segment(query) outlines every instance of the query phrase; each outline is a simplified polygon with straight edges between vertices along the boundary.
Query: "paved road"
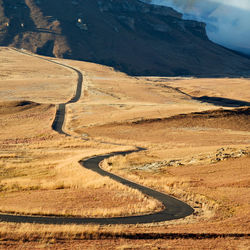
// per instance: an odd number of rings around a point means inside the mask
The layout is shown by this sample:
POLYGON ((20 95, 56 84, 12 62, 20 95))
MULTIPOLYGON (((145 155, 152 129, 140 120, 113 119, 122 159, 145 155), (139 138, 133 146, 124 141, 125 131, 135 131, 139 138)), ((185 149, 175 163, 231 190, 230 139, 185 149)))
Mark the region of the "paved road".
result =
MULTIPOLYGON (((77 87, 74 95, 71 100, 70 100, 66 103, 59 104, 54 121, 52 125, 52 128, 59 133, 62 134, 69 135, 63 131, 63 126, 65 119, 66 109, 66 105, 69 104, 78 102, 81 97, 82 89, 83 76, 81 72, 75 68, 74 68, 70 66, 66 65, 56 62, 52 61, 52 62, 58 64, 62 66, 70 69, 76 72, 78 77, 77 80, 77 87)), ((47 60, 51 62, 48 58, 47 60)))
MULTIPOLYGON (((145 215, 121 217, 105 218, 93 218, 71 217, 47 216, 28 216, 20 215, 0 214, 0 221, 20 223, 29 223, 52 224, 103 224, 101 225, 110 224, 133 224, 146 223, 159 222, 183 218, 192 214, 195 211, 190 206, 183 202, 170 196, 127 180, 121 177, 104 170, 99 167, 100 162, 107 158, 117 155, 124 155, 145 150, 142 148, 137 148, 136 150, 124 151, 111 153, 109 154, 96 156, 80 161, 81 165, 86 168, 96 172, 101 175, 110 177, 110 178, 127 186, 138 190, 147 195, 159 200, 165 207, 162 211, 155 213, 145 215)), ((52 126, 54 130, 62 134, 69 135, 63 131, 63 126, 65 118, 66 106, 68 104, 77 102, 81 97, 83 77, 81 72, 75 68, 47 59, 41 58, 43 59, 71 69, 76 72, 78 76, 76 92, 72 99, 66 103, 59 104, 54 121, 52 126)))
POLYGON ((134 150, 122 152, 117 152, 109 154, 94 157, 84 160, 80 162, 83 166, 96 172, 103 176, 107 176, 121 183, 130 187, 138 190, 145 194, 150 196, 162 202, 165 207, 162 211, 155 213, 146 215, 134 216, 121 217, 105 218, 91 218, 71 217, 37 216, 30 216, 14 215, 0 214, 0 220, 9 222, 22 223, 56 224, 99 224, 103 225, 108 224, 135 224, 146 223, 159 222, 176 219, 183 218, 193 213, 193 210, 190 206, 183 202, 165 194, 132 182, 111 173, 105 171, 99 167, 99 163, 106 158, 117 155, 125 155, 134 152, 144 150, 140 148, 138 150, 134 150))

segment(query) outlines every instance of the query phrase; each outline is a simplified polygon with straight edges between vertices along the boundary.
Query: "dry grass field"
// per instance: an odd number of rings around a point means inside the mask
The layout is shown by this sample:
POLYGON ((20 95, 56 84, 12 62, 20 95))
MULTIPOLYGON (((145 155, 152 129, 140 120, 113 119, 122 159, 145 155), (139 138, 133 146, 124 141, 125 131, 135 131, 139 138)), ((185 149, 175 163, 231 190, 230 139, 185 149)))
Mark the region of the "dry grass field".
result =
POLYGON ((162 207, 158 202, 148 199, 140 193, 125 187, 107 178, 101 177, 89 170, 82 168, 78 162, 82 158, 97 154, 105 153, 111 151, 113 146, 107 145, 107 146, 87 141, 83 142, 78 139, 65 138, 56 134, 51 129, 51 123, 55 111, 52 105, 29 103, 22 107, 23 102, 6 102, 0 104, 1 114, 1 122, 4 133, 1 134, 1 148, 0 157, 1 161, 0 178, 1 183, 0 202, 0 211, 5 212, 32 214, 48 214, 94 216, 110 216, 124 214, 134 214, 148 212, 155 209, 157 210, 162 207))
MULTIPOLYGON (((119 149, 125 150, 129 147, 115 147, 111 145, 103 145, 97 142, 85 141, 74 138, 67 138, 59 135, 50 128, 55 114, 55 104, 46 104, 48 100, 46 94, 39 99, 44 103, 40 104, 30 101, 6 101, 0 103, 0 118, 1 130, 0 143, 1 147, 0 158, 1 162, 0 177, 0 211, 12 213, 58 215, 67 215, 90 217, 105 217, 146 213, 161 209, 161 204, 153 199, 146 197, 139 192, 128 188, 113 181, 108 178, 104 178, 92 172, 81 167, 78 161, 86 157, 108 152, 119 149)), ((41 60, 41 73, 49 68, 48 72, 54 72, 47 64, 54 65, 48 62, 44 63, 41 59, 34 58, 5 49, 1 52, 8 58, 14 53, 18 56, 23 57, 22 68, 12 73, 11 77, 17 81, 16 85, 19 85, 19 77, 22 72, 28 71, 31 62, 26 63, 27 59, 32 58, 36 64, 41 60)), ((52 78, 51 83, 56 92, 55 96, 60 96, 60 90, 65 91, 61 86, 54 83, 52 78)), ((38 90, 36 94, 29 96, 28 100, 37 100, 38 90)), ((74 74, 68 84, 72 82, 70 88, 74 90, 74 74)), ((36 87, 37 79, 32 80, 32 85, 36 87)), ((71 97, 69 91, 67 98, 60 102, 67 101, 71 97)), ((18 88, 14 94, 18 97, 18 88)), ((57 78, 56 70, 53 77, 57 78)), ((61 74, 60 70, 57 74, 61 74)), ((7 84, 3 87, 7 88, 7 84)))
MULTIPOLYGON (((181 79, 167 78, 158 78, 160 79, 155 79, 156 81, 167 84, 175 88, 179 88, 182 91, 192 96, 197 97, 205 96, 226 98, 245 101, 249 103, 250 95, 249 91, 243 91, 249 89, 249 79, 239 78, 235 78, 228 79, 230 78, 207 79, 208 78, 202 79, 194 79, 196 78, 190 79, 185 79, 179 78, 181 79)), ((153 79, 155 78, 150 78, 153 79)))
POLYGON ((116 156, 104 161, 101 165, 103 168, 134 181, 172 195, 183 200, 195 208, 195 213, 187 218, 169 222, 130 226, 52 226, 0 223, 0 248, 17 248, 22 240, 23 248, 32 249, 38 247, 59 249, 73 247, 93 249, 142 249, 163 249, 167 248, 180 249, 247 249, 250 240, 245 236, 238 238, 231 236, 219 237, 218 234, 250 234, 249 214, 250 158, 250 130, 249 107, 238 107, 203 101, 196 99, 202 96, 225 98, 249 102, 250 79, 204 79, 131 77, 107 67, 91 63, 57 59, 52 59, 80 69, 84 76, 84 83, 82 96, 79 102, 67 105, 66 128, 71 137, 58 134, 50 128, 55 114, 55 104, 68 101, 75 91, 76 74, 61 66, 5 48, 0 48, 0 207, 0 211, 20 214, 78 215, 88 217, 106 217, 148 213, 162 208, 158 202, 134 190, 117 183, 106 177, 102 177, 80 166, 78 161, 84 158, 113 151, 125 150, 140 146, 147 150, 125 156, 116 156), (157 234, 169 235, 167 239, 153 237, 149 239, 132 239, 136 233, 157 234), (195 235, 184 238, 186 233, 195 235), (203 236, 196 242, 202 232, 203 236), (127 239, 122 233, 128 234, 127 239))
POLYGON ((57 103, 64 102, 73 94, 75 87, 75 73, 70 71, 70 70, 55 64, 22 54, 7 48, 1 48, 0 53, 0 63, 1 67, 0 74, 0 95, 1 101, 31 100, 38 103, 57 103))

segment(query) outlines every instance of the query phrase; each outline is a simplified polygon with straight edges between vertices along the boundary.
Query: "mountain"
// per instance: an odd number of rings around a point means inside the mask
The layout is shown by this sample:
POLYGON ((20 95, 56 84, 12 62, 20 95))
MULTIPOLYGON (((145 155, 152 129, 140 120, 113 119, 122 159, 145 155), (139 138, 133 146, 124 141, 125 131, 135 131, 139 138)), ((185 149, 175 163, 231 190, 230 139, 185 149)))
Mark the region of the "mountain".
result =
POLYGON ((250 76, 250 59, 216 44, 210 41, 207 36, 204 23, 200 22, 182 19, 182 15, 171 8, 152 5, 136 0, 4 0, 0 0, 0 46, 14 46, 18 48, 24 48, 36 53, 44 55, 88 61, 108 65, 132 75, 152 75, 167 76, 190 75, 203 77, 208 76, 250 76))
POLYGON ((250 55, 250 25, 249 27, 250 19, 250 4, 249 0, 239 0, 241 1, 229 0, 224 1, 222 0, 141 0, 151 4, 160 5, 171 7, 180 12, 183 13, 185 19, 202 21, 206 23, 206 28, 207 34, 210 40, 226 47, 240 52, 246 54, 250 55))

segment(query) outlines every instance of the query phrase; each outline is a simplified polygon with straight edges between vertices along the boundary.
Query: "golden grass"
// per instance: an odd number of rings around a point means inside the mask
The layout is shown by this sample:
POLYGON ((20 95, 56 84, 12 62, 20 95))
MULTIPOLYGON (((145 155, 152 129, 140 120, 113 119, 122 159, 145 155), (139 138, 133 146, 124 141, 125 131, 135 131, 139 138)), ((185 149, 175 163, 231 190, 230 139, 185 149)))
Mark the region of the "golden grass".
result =
MULTIPOLYGON (((122 215, 139 214, 161 209, 161 204, 154 200, 143 195, 138 191, 126 187, 106 177, 102 177, 90 170, 84 169, 78 162, 81 158, 90 156, 93 154, 99 154, 109 152, 110 145, 107 149, 97 149, 98 145, 91 142, 87 142, 83 145, 80 140, 78 145, 69 138, 67 143, 64 139, 64 146, 60 146, 60 140, 54 148, 45 143, 47 147, 41 154, 41 145, 36 151, 34 148, 29 150, 26 148, 25 152, 21 151, 19 155, 16 148, 15 153, 9 154, 5 152, 0 158, 5 163, 1 170, 0 185, 1 189, 0 200, 5 201, 0 203, 0 211, 23 213, 28 214, 40 214, 75 215, 88 217, 95 216, 101 217, 102 216, 106 217, 122 215), (35 192, 38 190, 76 190, 81 190, 83 199, 85 192, 90 189, 94 189, 97 201, 104 190, 107 190, 107 197, 105 201, 97 207, 89 208, 80 202, 75 198, 73 207, 69 204, 62 209, 58 211, 57 200, 51 201, 51 205, 46 208, 46 203, 38 203, 41 192, 35 192), (110 193, 108 190, 116 190, 118 194, 112 193, 113 196, 109 198, 110 193), (20 195, 25 202, 17 202, 20 195), (114 209, 107 204, 113 204, 114 209), (119 204, 121 206, 116 208, 115 204, 119 204), (12 195, 20 192, 19 196, 12 195), (25 196, 21 194, 26 191, 25 196), (121 197, 119 193, 124 193, 121 197), (73 144, 69 144, 71 140, 73 144), (29 200, 31 196, 33 200, 29 200)), ((93 199, 92 204, 88 205, 94 206, 95 200, 93 199)))
POLYGON ((0 211, 3 212, 28 214, 57 215, 92 217, 106 217, 147 213, 160 210, 162 206, 159 202, 147 197, 138 191, 126 187, 108 178, 104 178, 90 170, 84 169, 78 162, 83 158, 105 153, 115 150, 125 150, 130 147, 120 147, 109 145, 104 145, 98 142, 84 141, 80 139, 61 136, 51 130, 51 125, 55 110, 53 106, 45 104, 42 105, 30 102, 6 102, 0 104, 0 120, 4 124, 4 132, 0 137, 1 142, 0 161, 1 166, 0 171, 0 211), (63 199, 71 193, 72 199, 63 199), (91 189, 93 189, 93 195, 89 195, 91 189), (44 202, 49 200, 51 195, 51 202, 44 202), (107 197, 102 197, 104 192, 107 197), (58 192, 48 192, 53 190, 58 192), (88 198, 92 202, 87 201, 88 198))
POLYGON ((175 237, 167 239, 129 239, 121 235, 132 235, 143 230, 143 231, 150 236, 151 234, 164 233, 168 234, 168 230, 160 227, 154 229, 140 226, 98 226, 90 225, 92 226, 63 225, 59 226, 43 225, 17 224, 11 223, 0 223, 0 247, 7 248, 11 248, 15 249, 21 247, 30 249, 41 248, 47 248, 60 249, 64 248, 85 249, 150 249, 230 249, 247 249, 250 241, 248 237, 238 238, 217 238, 197 239, 197 237, 185 239, 184 235, 180 234, 175 237), (14 232, 10 236, 10 231, 14 232))
MULTIPOLYGON (((93 142, 61 136, 51 130, 51 126, 55 112, 55 107, 51 105, 39 104, 32 102, 9 101, 0 103, 0 121, 2 125, 0 161, 1 165, 0 174, 0 197, 1 201, 0 210, 4 212, 31 214, 52 214, 90 217, 91 216, 105 217, 146 213, 161 209, 161 203, 143 195, 137 191, 117 183, 108 178, 104 178, 95 173, 80 166, 78 161, 85 157, 109 152, 113 150, 128 149, 126 146, 121 148, 110 145, 104 145, 97 142, 93 142), (85 205, 76 200, 72 201, 75 205, 68 204, 68 206, 60 207, 64 197, 61 197, 61 203, 55 199, 47 208, 39 199, 42 191, 60 191, 68 193, 73 192, 74 199, 80 198, 76 194, 80 189, 83 195, 90 189, 94 189, 95 200, 91 196, 92 203, 85 205), (102 191, 108 196, 113 190, 111 199, 95 207, 94 203, 98 204, 98 199, 102 200, 102 191), (22 197, 22 202, 18 201, 18 197, 22 197), (116 195, 115 190, 123 195, 116 195), (30 202, 29 197, 33 198, 30 202)), ((44 85, 44 80, 49 82, 53 81, 53 88, 58 91, 56 96, 60 98, 59 92, 66 95, 64 101, 70 98, 75 87, 75 75, 72 71, 37 58, 29 57, 30 61, 26 60, 28 56, 20 54, 8 49, 1 49, 3 70, 9 74, 7 79, 12 81, 8 86, 8 91, 12 91, 12 84, 16 91, 12 95, 6 95, 10 100, 15 99, 14 95, 22 98, 23 93, 28 94, 27 99, 37 101, 43 95, 42 91, 38 92, 41 85, 45 88, 48 95, 41 101, 48 102, 50 94, 55 96, 55 93, 44 85), (69 83, 65 89, 62 85, 64 77, 69 83), (7 72, 7 68, 15 67, 15 71, 7 72), (39 74, 36 74, 36 67, 40 67, 39 74), (25 85, 24 81, 28 81, 29 85, 25 85), (59 77, 59 81, 54 80, 59 77)), ((3 75, 1 80, 6 80, 3 75)))
POLYGON ((76 74, 71 70, 42 60, 38 58, 22 54, 8 48, 0 48, 0 63, 1 67, 0 80, 0 97, 1 101, 8 101, 31 100, 40 103, 59 103, 64 102, 72 96, 75 90, 75 86, 76 74))
MULTIPOLYGON (((128 155, 124 157, 118 156, 109 159, 104 162, 101 167, 142 184, 173 195, 191 204, 195 209, 198 216, 197 220, 209 220, 205 224, 199 223, 195 226, 200 227, 205 230, 210 228, 209 223, 213 224, 213 229, 217 228, 220 232, 226 230, 250 232, 250 228, 248 223, 249 213, 249 174, 248 167, 250 162, 249 154, 245 157, 225 160, 215 164, 200 161, 196 165, 190 164, 179 166, 163 166, 159 169, 155 168, 150 171, 137 167, 143 159, 128 155)), ((195 228, 194 225, 187 225, 186 228, 195 228)))
POLYGON ((176 88, 178 88, 186 93, 191 95, 195 97, 207 96, 214 97, 220 97, 244 101, 249 102, 250 98, 250 95, 248 90, 250 86, 249 79, 247 78, 201 78, 203 79, 195 78, 159 78, 148 78, 153 81, 157 84, 161 84, 170 86, 176 88))
MULTIPOLYGON (((48 105, 33 106, 26 110, 21 110, 12 104, 0 111, 0 124, 4 126, 4 132, 0 134, 0 202, 5 211, 40 214, 50 214, 96 216, 108 216, 146 213, 162 208, 157 202, 135 191, 122 186, 107 178, 103 178, 92 172, 81 167, 77 162, 83 158, 115 151, 132 149, 135 145, 145 147, 149 150, 123 157, 117 156, 105 161, 102 166, 129 179, 173 195, 186 201, 194 207, 196 211, 194 215, 186 219, 147 225, 107 227, 91 226, 48 226, 5 223, 0 223, 0 232, 2 239, 11 239, 10 232, 15 232, 12 239, 33 241, 44 238, 45 240, 91 238, 103 231, 115 236, 115 232, 171 232, 184 233, 188 232, 199 233, 249 233, 248 215, 249 207, 249 173, 248 169, 249 161, 247 157, 223 161, 215 164, 211 161, 216 155, 217 150, 221 148, 232 148, 237 151, 249 147, 249 123, 247 119, 237 116, 232 120, 222 117, 211 122, 202 115, 196 124, 191 116, 183 122, 177 119, 168 123, 166 118, 184 113, 199 112, 221 108, 211 104, 201 103, 181 93, 175 88, 179 88, 194 96, 216 96, 249 101, 249 79, 204 79, 134 78, 97 64, 58 59, 53 59, 79 68, 84 74, 84 86, 82 98, 78 103, 67 105, 67 114, 66 131, 75 137, 68 138, 53 132, 50 127, 55 113, 55 107, 48 105), (16 208, 18 193, 28 200, 30 196, 34 202, 27 207, 21 202, 16 208), (102 194, 109 193, 112 197, 108 203, 103 202, 102 194), (48 199, 49 207, 41 207, 42 199, 48 199), (81 191, 85 200, 81 205, 78 201, 81 191), (151 123, 144 122, 156 118, 160 121, 151 123), (161 164, 161 168, 155 168, 154 163, 161 164), (69 196, 75 199, 70 204, 69 196), (56 197, 54 205, 50 200, 56 197), (178 160, 172 165, 168 163, 178 160), (68 207, 62 207, 66 202, 68 207), (153 167, 149 169, 146 164, 153 167)), ((0 82, 9 82, 0 86, 0 98, 7 101, 24 99, 45 103, 53 103, 64 102, 70 98, 75 88, 75 75, 71 71, 34 58, 28 62, 27 57, 7 49, 0 49, 0 63, 6 73, 1 75, 0 82), (41 72, 37 75, 37 67, 41 67, 41 72), (35 68, 29 72, 33 63, 35 68)), ((231 246, 245 248, 248 239, 235 240, 218 240, 199 240, 199 246, 224 249, 231 246)), ((179 246, 185 249, 187 245, 194 249, 198 246, 196 241, 182 239, 175 242, 161 242, 152 246, 179 246)), ((115 242, 105 247, 125 249, 134 246, 140 248, 143 244, 124 241, 118 246, 115 242)), ((145 245, 145 249, 150 248, 152 240, 145 245)))

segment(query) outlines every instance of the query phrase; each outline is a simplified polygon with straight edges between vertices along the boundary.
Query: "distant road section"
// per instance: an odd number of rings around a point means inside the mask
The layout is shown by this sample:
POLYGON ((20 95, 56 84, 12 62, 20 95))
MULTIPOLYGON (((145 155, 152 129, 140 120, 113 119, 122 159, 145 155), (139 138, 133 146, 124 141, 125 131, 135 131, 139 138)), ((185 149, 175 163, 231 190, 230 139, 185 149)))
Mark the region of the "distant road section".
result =
MULTIPOLYGON (((144 215, 122 217, 102 218, 94 218, 47 216, 30 216, 6 214, 0 214, 0 221, 20 223, 56 224, 99 224, 103 225, 110 224, 131 224, 148 223, 159 222, 178 219, 191 215, 194 211, 189 205, 175 198, 165 194, 127 180, 121 177, 101 169, 99 166, 103 160, 116 155, 124 155, 145 150, 144 148, 138 148, 135 150, 116 152, 104 155, 96 156, 80 161, 81 166, 96 172, 103 176, 107 176, 116 181, 122 184, 135 189, 161 202, 165 207, 162 211, 155 213, 144 215)), ((58 64, 64 67, 71 69, 76 72, 78 76, 75 94, 68 102, 59 104, 52 127, 56 132, 70 136, 63 129, 66 111, 66 104, 75 103, 80 99, 82 90, 83 76, 81 72, 73 67, 44 58, 21 51, 17 50, 17 51, 31 56, 35 56, 47 61, 58 64)))

